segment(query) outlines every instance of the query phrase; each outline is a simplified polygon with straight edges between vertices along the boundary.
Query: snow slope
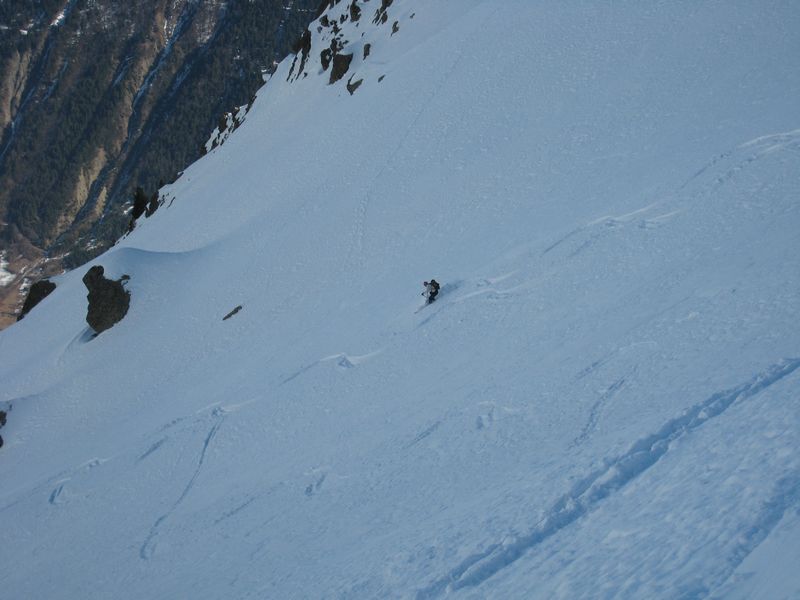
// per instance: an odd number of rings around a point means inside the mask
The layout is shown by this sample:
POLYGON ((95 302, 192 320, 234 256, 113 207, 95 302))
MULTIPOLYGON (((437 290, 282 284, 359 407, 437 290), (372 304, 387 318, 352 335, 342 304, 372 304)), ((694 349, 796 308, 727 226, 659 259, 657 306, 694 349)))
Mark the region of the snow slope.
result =
POLYGON ((92 340, 85 323, 84 268, 57 278, 58 288, 21 322, 0 333, 0 403, 11 405, 0 457, 1 590, 7 598, 795 598, 800 596, 800 454, 800 103, 800 12, 791 3, 558 3, 395 0, 384 25, 372 23, 378 0, 370 0, 358 22, 338 20, 348 4, 331 8, 355 57, 346 78, 330 86, 317 58, 331 38, 314 28, 305 76, 288 78, 293 59, 283 61, 236 132, 162 192, 175 199, 97 261, 110 276, 130 275, 131 310, 121 323, 92 340), (440 300, 418 312, 423 279, 442 281, 440 300), (344 86, 358 78, 365 80, 352 96, 344 86))

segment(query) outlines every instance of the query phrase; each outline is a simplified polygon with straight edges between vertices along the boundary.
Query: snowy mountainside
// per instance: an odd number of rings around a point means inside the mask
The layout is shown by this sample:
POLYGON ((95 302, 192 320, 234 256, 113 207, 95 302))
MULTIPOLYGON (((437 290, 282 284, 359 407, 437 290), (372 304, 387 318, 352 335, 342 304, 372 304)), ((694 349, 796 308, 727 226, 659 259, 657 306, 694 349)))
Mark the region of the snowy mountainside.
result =
POLYGON ((93 339, 87 325, 83 269, 59 277, 57 289, 19 323, 0 334, 0 407, 9 414, 0 455, 3 595, 8 597, 379 598, 791 598, 800 594, 795 565, 800 556, 800 398, 800 204, 800 74, 791 58, 800 55, 800 14, 789 5, 731 4, 581 6, 565 3, 369 0, 353 22, 348 3, 336 3, 310 27, 307 61, 284 60, 232 135, 161 192, 172 200, 97 261, 111 277, 130 275, 131 308, 123 321, 93 339), (355 57, 333 85, 320 55, 336 38, 355 57), (444 285, 439 300, 420 311, 422 282, 434 276, 444 285))

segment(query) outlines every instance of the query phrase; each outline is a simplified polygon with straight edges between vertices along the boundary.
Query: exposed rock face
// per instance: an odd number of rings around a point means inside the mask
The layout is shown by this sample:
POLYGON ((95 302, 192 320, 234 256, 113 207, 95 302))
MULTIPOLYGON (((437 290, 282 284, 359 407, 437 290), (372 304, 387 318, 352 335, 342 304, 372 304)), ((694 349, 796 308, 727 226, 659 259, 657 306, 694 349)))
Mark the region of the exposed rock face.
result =
POLYGON ((333 58, 332 62, 333 64, 331 71, 329 83, 332 84, 342 78, 347 72, 353 58, 353 54, 336 54, 333 58))
POLYGON ((373 23, 386 23, 388 19, 388 15, 387 10, 392 4, 394 0, 382 0, 381 5, 376 12, 374 18, 373 23))
POLYGON ((56 285, 48 280, 41 280, 33 284, 30 289, 17 320, 21 320, 33 308, 46 297, 56 289, 56 285))
POLYGON ((87 296, 89 305, 86 319, 88 324, 95 332, 100 333, 108 329, 121 320, 127 313, 130 302, 130 294, 123 286, 121 281, 110 280, 104 277, 104 270, 102 266, 96 265, 89 269, 82 279, 89 292, 87 296))
MULTIPOLYGON (((369 32, 362 17, 363 9, 369 4, 369 0, 350 0, 346 2, 339 0, 327 0, 320 6, 318 18, 310 24, 306 31, 292 48, 295 56, 287 77, 287 81, 296 81, 321 73, 327 73, 331 86, 350 75, 346 80, 346 89, 352 95, 361 83, 367 83, 366 77, 360 73, 360 67, 372 53, 373 45, 368 39, 377 39, 383 30, 383 25, 389 22, 393 0, 382 0, 376 10, 372 21, 376 28, 369 32), (366 33, 370 34, 370 38, 364 38, 366 33), (319 56, 318 62, 314 59, 319 56)), ((394 19, 391 28, 386 27, 387 37, 391 37, 400 30, 400 19, 394 19)), ((401 12, 400 18, 411 19, 414 15, 404 17, 401 12)), ((384 76, 380 75, 378 81, 384 76)))

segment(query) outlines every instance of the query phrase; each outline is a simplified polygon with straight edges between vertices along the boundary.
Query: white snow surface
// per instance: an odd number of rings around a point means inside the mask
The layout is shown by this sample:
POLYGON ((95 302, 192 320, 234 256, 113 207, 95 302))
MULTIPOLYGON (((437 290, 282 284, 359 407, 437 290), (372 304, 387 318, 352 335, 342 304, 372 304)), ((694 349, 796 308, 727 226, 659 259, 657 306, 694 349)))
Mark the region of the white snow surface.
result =
POLYGON ((9 264, 6 259, 6 252, 0 252, 0 287, 4 287, 14 280, 15 275, 7 270, 9 264))
POLYGON ((365 80, 353 96, 319 72, 317 37, 305 78, 287 82, 291 58, 281 64, 236 132, 164 191, 175 198, 97 261, 113 277, 130 274, 131 308, 124 320, 92 340, 86 322, 85 267, 54 279, 59 287, 23 320, 0 334, 0 407, 9 412, 0 459, 1 596, 12 598, 799 598, 800 540, 800 10, 781 2, 601 3, 453 0, 394 0, 384 26, 371 23, 378 1, 362 2, 362 20, 341 25, 357 54, 350 71, 365 80), (419 311, 423 279, 442 282, 440 299, 419 311))

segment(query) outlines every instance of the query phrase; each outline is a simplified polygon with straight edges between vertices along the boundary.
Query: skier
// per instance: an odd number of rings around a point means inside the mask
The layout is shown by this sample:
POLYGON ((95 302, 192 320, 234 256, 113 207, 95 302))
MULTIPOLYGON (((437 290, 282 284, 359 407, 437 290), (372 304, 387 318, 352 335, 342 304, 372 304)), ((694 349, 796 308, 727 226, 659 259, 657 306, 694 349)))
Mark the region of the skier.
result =
POLYGON ((435 299, 439 292, 440 286, 438 282, 432 278, 430 282, 424 281, 425 291, 421 294, 427 298, 427 304, 431 304, 435 299))

